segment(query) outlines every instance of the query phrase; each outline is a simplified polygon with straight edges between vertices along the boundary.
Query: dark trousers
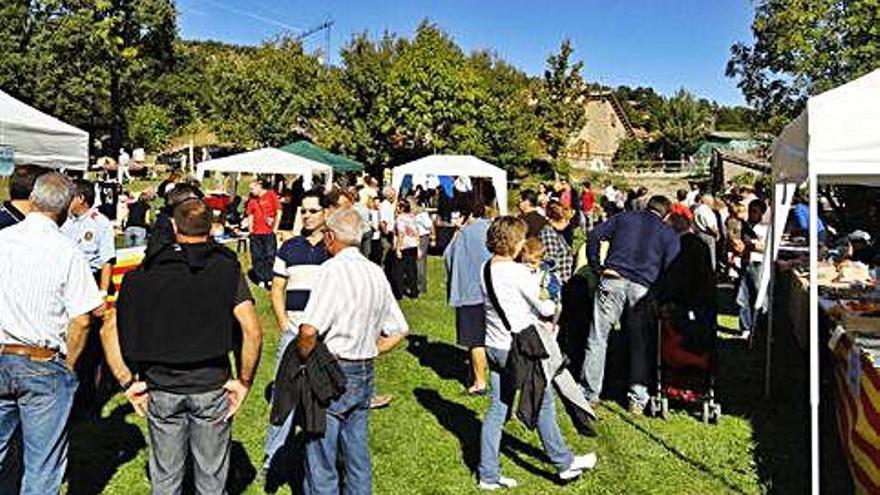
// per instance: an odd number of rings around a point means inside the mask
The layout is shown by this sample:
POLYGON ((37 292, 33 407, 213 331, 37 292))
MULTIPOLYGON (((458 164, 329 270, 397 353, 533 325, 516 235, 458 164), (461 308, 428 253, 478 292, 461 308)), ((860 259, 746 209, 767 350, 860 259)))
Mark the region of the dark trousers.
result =
POLYGON ((251 257, 254 277, 254 281, 258 283, 263 282, 267 283, 271 282, 273 277, 272 270, 277 246, 275 233, 269 234, 251 234, 250 239, 251 257))
POLYGON ((402 249, 400 258, 396 258, 394 262, 395 283, 396 289, 394 290, 395 296, 399 298, 405 296, 415 298, 419 296, 418 283, 418 270, 417 266, 418 254, 418 248, 414 248, 402 249))

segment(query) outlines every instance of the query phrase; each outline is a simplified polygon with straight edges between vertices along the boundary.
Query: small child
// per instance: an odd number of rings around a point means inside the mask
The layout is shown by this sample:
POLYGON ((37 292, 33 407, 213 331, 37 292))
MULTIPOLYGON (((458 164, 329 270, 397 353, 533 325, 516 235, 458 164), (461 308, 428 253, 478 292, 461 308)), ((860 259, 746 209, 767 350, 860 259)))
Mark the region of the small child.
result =
POLYGON ((521 261, 532 269, 533 273, 540 274, 541 280, 541 299, 546 300, 551 300, 557 304, 561 303, 561 284, 558 278, 552 271, 552 262, 544 260, 544 248, 542 243, 539 238, 528 238, 523 249, 521 256, 521 261))

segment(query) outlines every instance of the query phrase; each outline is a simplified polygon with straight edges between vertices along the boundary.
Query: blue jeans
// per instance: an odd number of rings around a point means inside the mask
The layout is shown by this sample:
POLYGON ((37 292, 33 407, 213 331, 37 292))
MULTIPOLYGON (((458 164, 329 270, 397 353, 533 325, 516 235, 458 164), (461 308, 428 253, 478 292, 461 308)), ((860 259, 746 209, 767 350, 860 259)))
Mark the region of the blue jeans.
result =
POLYGON ((146 229, 142 227, 133 226, 131 227, 127 227, 124 231, 124 244, 126 248, 146 245, 147 241, 147 233, 146 229))
MULTIPOLYGON (((479 480, 488 483, 497 483, 501 475, 500 460, 500 446, 504 425, 509 417, 515 393, 513 380, 501 374, 506 364, 508 351, 487 347, 487 356, 490 367, 490 387, 491 403, 483 422, 480 441, 480 463, 478 469, 479 480)), ((539 413, 537 430, 545 452, 559 471, 564 471, 570 467, 574 457, 565 442, 555 418, 554 403, 551 383, 548 381, 539 413)))
POLYGON ((4 464, 11 438, 18 427, 22 429, 24 472, 20 493, 24 495, 59 493, 67 462, 68 438, 68 420, 78 382, 75 374, 59 360, 43 362, 33 361, 26 357, 11 355, 0 355, 0 465, 4 464))
POLYGON ((629 309, 623 327, 630 335, 630 390, 628 395, 630 400, 644 406, 648 400, 647 384, 650 379, 650 372, 653 368, 648 347, 651 316, 648 298, 649 288, 623 278, 613 278, 602 276, 594 300, 594 314, 586 344, 586 348, 582 371, 584 394, 588 400, 597 400, 601 394, 604 377, 608 338, 613 325, 620 320, 625 308, 629 309))
POLYGON ((191 454, 195 493, 204 495, 224 493, 230 462, 230 448, 232 421, 224 421, 229 406, 226 391, 221 388, 210 392, 191 394, 177 394, 155 390, 149 392, 147 421, 150 439, 149 471, 153 495, 182 494, 187 455, 191 454))
POLYGON ((757 293, 757 285, 760 279, 761 263, 749 263, 741 273, 741 277, 737 295, 736 302, 739 307, 739 322, 740 330, 745 332, 753 330, 755 324, 754 305, 756 301, 757 293))
POLYGON ((374 385, 374 369, 372 361, 358 362, 350 362, 340 361, 340 366, 347 380, 346 390, 343 395, 331 402, 327 409, 326 426, 324 436, 308 438, 305 448, 305 469, 304 492, 311 495, 338 494, 340 478, 336 468, 339 453, 344 467, 345 486, 341 492, 347 495, 368 495, 372 493, 372 483, 371 464, 368 440, 368 421, 369 407, 374 385))
POLYGON ((277 245, 275 233, 269 234, 250 234, 250 243, 252 266, 256 281, 268 283, 272 281, 273 277, 273 265, 276 254, 277 245))
MULTIPOLYGON (((272 461, 276 454, 285 444, 291 432, 293 420, 293 411, 292 410, 283 424, 279 426, 269 423, 264 451, 265 457, 263 468, 268 469, 271 465, 272 461)), ((278 372, 279 367, 285 351, 290 343, 295 340, 295 334, 289 331, 282 331, 281 337, 277 348, 274 372, 275 382, 277 386, 278 372)), ((275 387, 273 385, 273 401, 275 387)))

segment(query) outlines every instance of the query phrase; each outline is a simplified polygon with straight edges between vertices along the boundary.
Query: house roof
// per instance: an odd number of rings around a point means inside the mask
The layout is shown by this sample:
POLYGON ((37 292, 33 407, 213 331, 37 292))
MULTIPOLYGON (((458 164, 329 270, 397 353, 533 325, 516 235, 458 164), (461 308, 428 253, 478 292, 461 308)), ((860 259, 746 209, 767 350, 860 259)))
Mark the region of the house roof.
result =
POLYGON ((589 91, 586 95, 588 99, 603 99, 608 101, 623 124, 627 132, 630 137, 636 137, 633 127, 620 103, 612 91, 608 90, 597 90, 593 91, 589 91))

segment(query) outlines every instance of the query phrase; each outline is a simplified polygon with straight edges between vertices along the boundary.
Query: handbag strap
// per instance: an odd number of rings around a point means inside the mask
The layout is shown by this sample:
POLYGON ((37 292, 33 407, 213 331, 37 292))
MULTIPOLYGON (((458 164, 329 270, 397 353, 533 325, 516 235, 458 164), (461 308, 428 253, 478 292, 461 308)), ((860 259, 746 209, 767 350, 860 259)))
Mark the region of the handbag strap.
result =
POLYGON ((483 269, 483 274, 489 298, 498 315, 508 332, 512 332, 512 328, 508 319, 499 302, 494 289, 491 272, 491 260, 485 262, 483 269))

